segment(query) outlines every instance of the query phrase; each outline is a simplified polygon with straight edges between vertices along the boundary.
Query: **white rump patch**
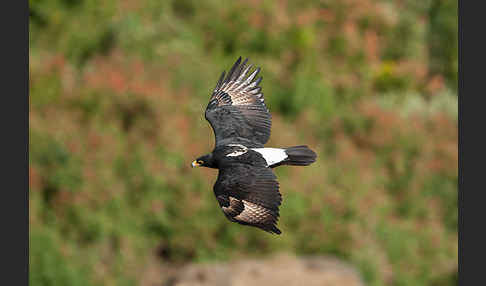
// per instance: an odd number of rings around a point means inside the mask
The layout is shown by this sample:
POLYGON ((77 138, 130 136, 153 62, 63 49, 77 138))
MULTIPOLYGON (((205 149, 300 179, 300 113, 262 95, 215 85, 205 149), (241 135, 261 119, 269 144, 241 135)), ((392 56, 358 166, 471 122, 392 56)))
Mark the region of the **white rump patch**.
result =
POLYGON ((284 149, 276 148, 255 148, 251 149, 261 154, 266 161, 267 163, 267 167, 278 163, 288 158, 288 155, 286 154, 284 149))

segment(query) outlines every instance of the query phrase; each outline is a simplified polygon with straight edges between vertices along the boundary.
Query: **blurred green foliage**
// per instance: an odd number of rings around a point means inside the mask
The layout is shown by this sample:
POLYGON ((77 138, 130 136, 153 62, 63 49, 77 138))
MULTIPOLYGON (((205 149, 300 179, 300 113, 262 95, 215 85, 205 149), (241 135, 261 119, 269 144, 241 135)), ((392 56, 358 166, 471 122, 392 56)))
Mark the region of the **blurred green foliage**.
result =
POLYGON ((298 1, 154 1, 30 0, 30 285, 146 285, 148 273, 153 265, 235 259, 246 256, 259 257, 284 250, 301 254, 334 254, 356 265, 369 285, 455 285, 457 278, 457 30, 457 1, 298 1), (203 114, 211 90, 223 68, 227 71, 240 54, 262 68, 263 90, 274 119, 270 146, 310 145, 319 155, 319 160, 309 168, 277 168, 283 199, 279 225, 284 233, 279 237, 228 222, 218 207, 211 189, 217 174, 210 170, 191 170, 189 164, 193 158, 212 150, 213 136, 203 114))

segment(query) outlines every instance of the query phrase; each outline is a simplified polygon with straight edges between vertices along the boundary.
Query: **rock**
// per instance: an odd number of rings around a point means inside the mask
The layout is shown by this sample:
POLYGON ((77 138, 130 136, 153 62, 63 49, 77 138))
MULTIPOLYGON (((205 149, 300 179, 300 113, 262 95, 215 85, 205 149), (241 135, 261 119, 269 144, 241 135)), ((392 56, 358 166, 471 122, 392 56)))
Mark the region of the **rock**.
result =
POLYGON ((335 258, 323 256, 305 257, 295 257, 287 255, 279 255, 269 259, 258 259, 244 260, 227 263, 195 264, 186 265, 175 274, 167 284, 177 286, 201 286, 212 285, 216 286, 223 285, 239 286, 274 285, 291 286, 295 285, 322 286, 363 286, 364 284, 359 274, 354 268, 340 260, 335 258))

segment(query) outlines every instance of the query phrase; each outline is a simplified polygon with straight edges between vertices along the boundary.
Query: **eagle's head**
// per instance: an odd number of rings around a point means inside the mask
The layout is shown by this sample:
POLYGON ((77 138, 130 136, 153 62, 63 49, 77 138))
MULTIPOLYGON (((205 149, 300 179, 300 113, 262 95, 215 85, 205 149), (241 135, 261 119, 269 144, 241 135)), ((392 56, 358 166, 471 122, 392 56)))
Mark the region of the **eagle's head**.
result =
POLYGON ((199 157, 191 163, 191 165, 193 168, 203 166, 203 167, 216 168, 213 166, 214 162, 213 158, 212 153, 210 153, 203 156, 199 157))

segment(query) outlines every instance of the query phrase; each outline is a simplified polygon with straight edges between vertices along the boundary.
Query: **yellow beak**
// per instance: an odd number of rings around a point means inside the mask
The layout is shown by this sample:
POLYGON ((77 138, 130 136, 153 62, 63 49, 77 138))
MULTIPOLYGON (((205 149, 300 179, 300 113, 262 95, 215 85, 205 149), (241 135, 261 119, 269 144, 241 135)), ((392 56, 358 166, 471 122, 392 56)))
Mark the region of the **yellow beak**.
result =
POLYGON ((200 165, 196 160, 191 163, 192 168, 200 166, 200 165))

